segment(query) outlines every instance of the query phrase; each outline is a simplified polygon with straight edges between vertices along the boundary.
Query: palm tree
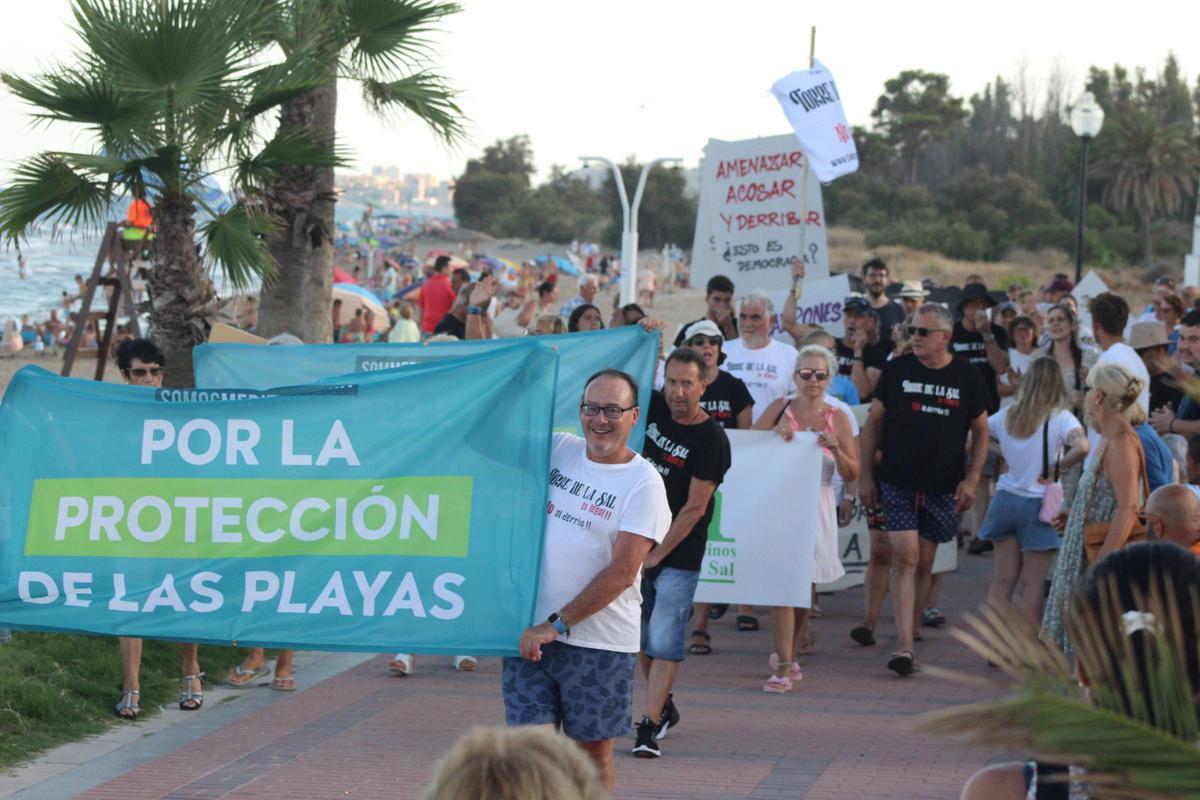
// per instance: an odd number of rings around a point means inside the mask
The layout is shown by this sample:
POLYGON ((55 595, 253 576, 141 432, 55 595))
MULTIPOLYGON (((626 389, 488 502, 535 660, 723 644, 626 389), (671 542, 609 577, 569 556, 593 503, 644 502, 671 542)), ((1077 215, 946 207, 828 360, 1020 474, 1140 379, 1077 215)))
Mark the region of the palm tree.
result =
POLYGON ((1101 139, 1096 165, 1097 176, 1107 180, 1103 193, 1104 202, 1119 212, 1133 206, 1139 217, 1144 262, 1147 267, 1153 265, 1152 224, 1156 217, 1178 211, 1200 175, 1200 151, 1185 125, 1180 123, 1168 124, 1156 113, 1130 110, 1120 116, 1116 122, 1114 131, 1101 139))
MULTIPOLYGON (((319 87, 282 104, 278 130, 281 137, 305 137, 328 146, 335 140, 338 79, 359 82, 368 105, 381 115, 405 110, 430 127, 441 138, 450 144, 462 137, 461 113, 444 79, 424 68, 429 53, 425 36, 437 22, 460 9, 457 5, 429 0, 289 0, 280 4, 272 36, 287 54, 306 51, 324 77, 319 87)), ((258 330, 267 336, 287 331, 308 342, 328 342, 330 336, 335 194, 333 168, 325 165, 302 165, 283 169, 265 193, 271 211, 282 223, 267 240, 279 272, 264 285, 259 307, 258 330)))
MULTIPOLYGON (((1071 639, 1078 665, 1072 664, 1054 644, 1040 639, 1038 624, 1015 612, 984 609, 978 617, 967 617, 968 630, 954 630, 955 637, 1002 670, 1009 690, 999 700, 962 706, 926 715, 919 727, 960 740, 965 736, 992 746, 1031 752, 1042 761, 1074 764, 1086 769, 1082 777, 1095 800, 1164 800, 1200 797, 1200 712, 1189 675, 1177 600, 1152 592, 1137 605, 1162 625, 1140 655, 1123 629, 1118 591, 1114 583, 1104 594, 1099 612, 1078 602, 1072 604, 1071 639), (1088 676, 1088 691, 1081 689, 1079 674, 1088 676)), ((981 677, 928 668, 937 677, 946 677, 973 685, 981 684, 981 677)), ((1190 620, 1200 614, 1195 595, 1190 620)))
POLYGON ((237 288, 271 271, 271 260, 262 238, 273 229, 271 216, 261 211, 261 189, 285 167, 300 164, 331 167, 339 161, 330 147, 292 135, 278 134, 268 140, 260 133, 263 116, 321 83, 304 50, 271 60, 268 48, 276 11, 272 0, 74 0, 73 11, 79 44, 74 63, 28 79, 4 73, 0 78, 14 94, 33 106, 38 122, 80 125, 90 134, 91 152, 42 152, 17 165, 12 183, 0 195, 0 235, 12 242, 43 224, 73 223, 89 227, 101 225, 125 196, 145 196, 152 204, 157 232, 150 246, 152 268, 149 282, 151 332, 167 358, 166 385, 192 386, 191 346, 204 341, 216 311, 213 283, 197 245, 198 233, 208 258, 237 288), (231 187, 232 203, 218 209, 203 202, 202 184, 222 172, 231 187))

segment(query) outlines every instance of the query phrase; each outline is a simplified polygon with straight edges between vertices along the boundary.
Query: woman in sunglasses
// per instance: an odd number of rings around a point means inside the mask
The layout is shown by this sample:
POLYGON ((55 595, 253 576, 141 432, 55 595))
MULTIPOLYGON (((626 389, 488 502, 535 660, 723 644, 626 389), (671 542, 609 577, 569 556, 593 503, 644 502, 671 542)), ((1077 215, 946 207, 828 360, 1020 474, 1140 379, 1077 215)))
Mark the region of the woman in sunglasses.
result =
POLYGON ((1144 415, 1138 401, 1144 381, 1131 375, 1122 365, 1103 363, 1093 367, 1087 377, 1086 398, 1088 423, 1102 435, 1093 454, 1089 455, 1069 505, 1070 511, 1059 513, 1053 524, 1063 535, 1043 618, 1043 627, 1047 636, 1069 652, 1071 646, 1064 629, 1063 616, 1065 603, 1087 566, 1131 541, 1144 537, 1146 528, 1138 523, 1137 516, 1150 489, 1146 476, 1146 461, 1141 441, 1130 420, 1144 415))
MULTIPOLYGON (((835 355, 824 347, 809 345, 799 351, 793 376, 797 390, 795 395, 773 401, 752 427, 761 430, 774 430, 787 441, 791 441, 797 431, 814 432, 823 454, 822 473, 817 510, 814 561, 812 572, 812 584, 833 582, 845 574, 838 552, 837 506, 832 480, 835 469, 845 482, 853 482, 858 477, 859 457, 848 415, 827 402, 825 396, 831 378, 839 367, 835 355)), ((801 643, 809 639, 810 608, 773 607, 770 611, 776 651, 768 661, 774 672, 763 687, 764 692, 781 693, 789 691, 803 676, 796 656, 801 643)))

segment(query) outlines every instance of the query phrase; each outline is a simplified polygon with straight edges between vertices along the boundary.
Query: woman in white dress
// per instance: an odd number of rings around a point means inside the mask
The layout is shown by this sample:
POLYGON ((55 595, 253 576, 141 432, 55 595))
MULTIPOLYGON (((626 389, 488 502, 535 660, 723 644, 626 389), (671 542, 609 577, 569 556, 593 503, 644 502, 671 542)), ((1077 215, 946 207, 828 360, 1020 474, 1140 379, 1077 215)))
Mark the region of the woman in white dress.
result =
MULTIPOLYGON (((790 442, 797 431, 810 431, 818 434, 817 443, 823 454, 821 483, 818 498, 812 580, 814 584, 833 582, 845 574, 838 550, 837 504, 832 482, 835 469, 844 481, 853 482, 858 476, 858 454, 849 418, 845 412, 829 404, 825 398, 827 388, 838 367, 835 355, 824 347, 809 345, 799 351, 793 376, 798 392, 790 398, 780 398, 770 404, 752 427, 762 430, 774 430, 790 442)), ((762 688, 767 692, 780 693, 789 691, 802 674, 797 658, 798 644, 808 639, 810 608, 773 607, 771 613, 775 652, 769 661, 774 673, 762 688)))

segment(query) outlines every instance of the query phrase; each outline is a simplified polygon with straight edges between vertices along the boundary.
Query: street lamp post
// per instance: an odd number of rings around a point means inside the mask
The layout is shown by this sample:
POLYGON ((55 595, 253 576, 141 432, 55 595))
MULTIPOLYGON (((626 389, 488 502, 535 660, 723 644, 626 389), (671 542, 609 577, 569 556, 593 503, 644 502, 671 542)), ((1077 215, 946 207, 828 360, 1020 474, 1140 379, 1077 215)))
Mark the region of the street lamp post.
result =
POLYGON ((606 157, 584 156, 581 159, 585 166, 592 161, 602 162, 612 170, 623 212, 623 220, 621 242, 621 266, 620 304, 625 305, 636 301, 637 256, 638 244, 637 217, 641 200, 649 172, 655 166, 662 163, 681 163, 683 159, 667 157, 656 158, 643 165, 631 207, 623 181, 620 169, 616 163, 606 157))
POLYGON ((1096 103, 1092 92, 1085 92, 1071 112, 1071 125, 1074 132, 1082 141, 1082 148, 1080 166, 1079 205, 1077 225, 1075 284, 1080 283, 1083 261, 1083 243, 1086 208, 1086 189, 1088 149, 1091 139, 1098 135, 1102 127, 1104 116, 1103 109, 1096 103))

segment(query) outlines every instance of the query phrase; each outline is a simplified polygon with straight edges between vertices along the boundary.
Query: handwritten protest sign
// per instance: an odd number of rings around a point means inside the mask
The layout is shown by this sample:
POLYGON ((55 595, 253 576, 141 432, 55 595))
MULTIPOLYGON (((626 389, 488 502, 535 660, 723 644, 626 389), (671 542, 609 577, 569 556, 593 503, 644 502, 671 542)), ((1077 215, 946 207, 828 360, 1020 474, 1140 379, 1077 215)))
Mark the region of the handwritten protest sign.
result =
MULTIPOLYGON (((194 349, 194 372, 196 386, 256 389, 306 383, 350 373, 392 369, 511 347, 528 339, 500 339, 422 344, 374 344, 304 345, 269 347, 232 344, 205 344, 194 349)), ((626 326, 612 330, 537 337, 539 342, 557 349, 561 356, 554 424, 556 430, 578 433, 578 407, 587 378, 601 369, 616 368, 630 373, 647 390, 638 394, 642 414, 629 439, 632 448, 640 452, 652 382, 657 361, 658 334, 650 334, 639 326, 626 326)))
POLYGON ((153 390, 61 378, 29 366, 15 376, 0 405, 0 469, 7 478, 0 487, 0 624, 16 627, 273 647, 515 655, 520 634, 533 615, 542 542, 557 359, 553 350, 534 341, 469 357, 356 376, 287 391, 153 390), (192 399, 235 395, 239 400, 192 399))
MULTIPOLYGON (((1095 270, 1090 270, 1076 286, 1071 293, 1076 300, 1079 308, 1079 321, 1081 326, 1090 330, 1092 326, 1091 314, 1088 308, 1089 301, 1100 294, 1108 292, 1109 288, 1095 270)), ((1129 323, 1130 327, 1136 321, 1137 313, 1130 315, 1129 323)))
POLYGON ((808 608, 810 604, 815 532, 813 525, 798 523, 800 513, 816 508, 821 474, 821 452, 812 433, 798 433, 792 442, 786 442, 773 432, 727 430, 732 450, 732 465, 719 489, 696 595, 697 602, 731 602, 808 608))
MULTIPOLYGON (((817 280, 804 280, 796 306, 795 321, 805 325, 819 326, 836 337, 841 337, 844 333, 843 304, 849 293, 849 279, 843 274, 817 280)), ((775 318, 772 322, 772 335, 790 344, 794 344, 792 337, 782 328, 781 317, 788 292, 770 292, 770 296, 776 310, 775 318)))
POLYGON ((805 156, 794 134, 739 141, 709 140, 701 166, 700 193, 691 275, 693 285, 700 286, 717 273, 732 279, 741 295, 755 289, 786 292, 791 283, 791 265, 794 257, 803 256, 810 280, 829 277, 825 224, 819 180, 809 179, 807 213, 803 201, 805 156))
POLYGON ((772 92, 780 103, 807 156, 814 176, 822 182, 829 182, 840 176, 854 172, 858 166, 857 150, 841 102, 841 98, 831 73, 821 62, 815 61, 812 68, 792 73, 773 84, 772 92))

